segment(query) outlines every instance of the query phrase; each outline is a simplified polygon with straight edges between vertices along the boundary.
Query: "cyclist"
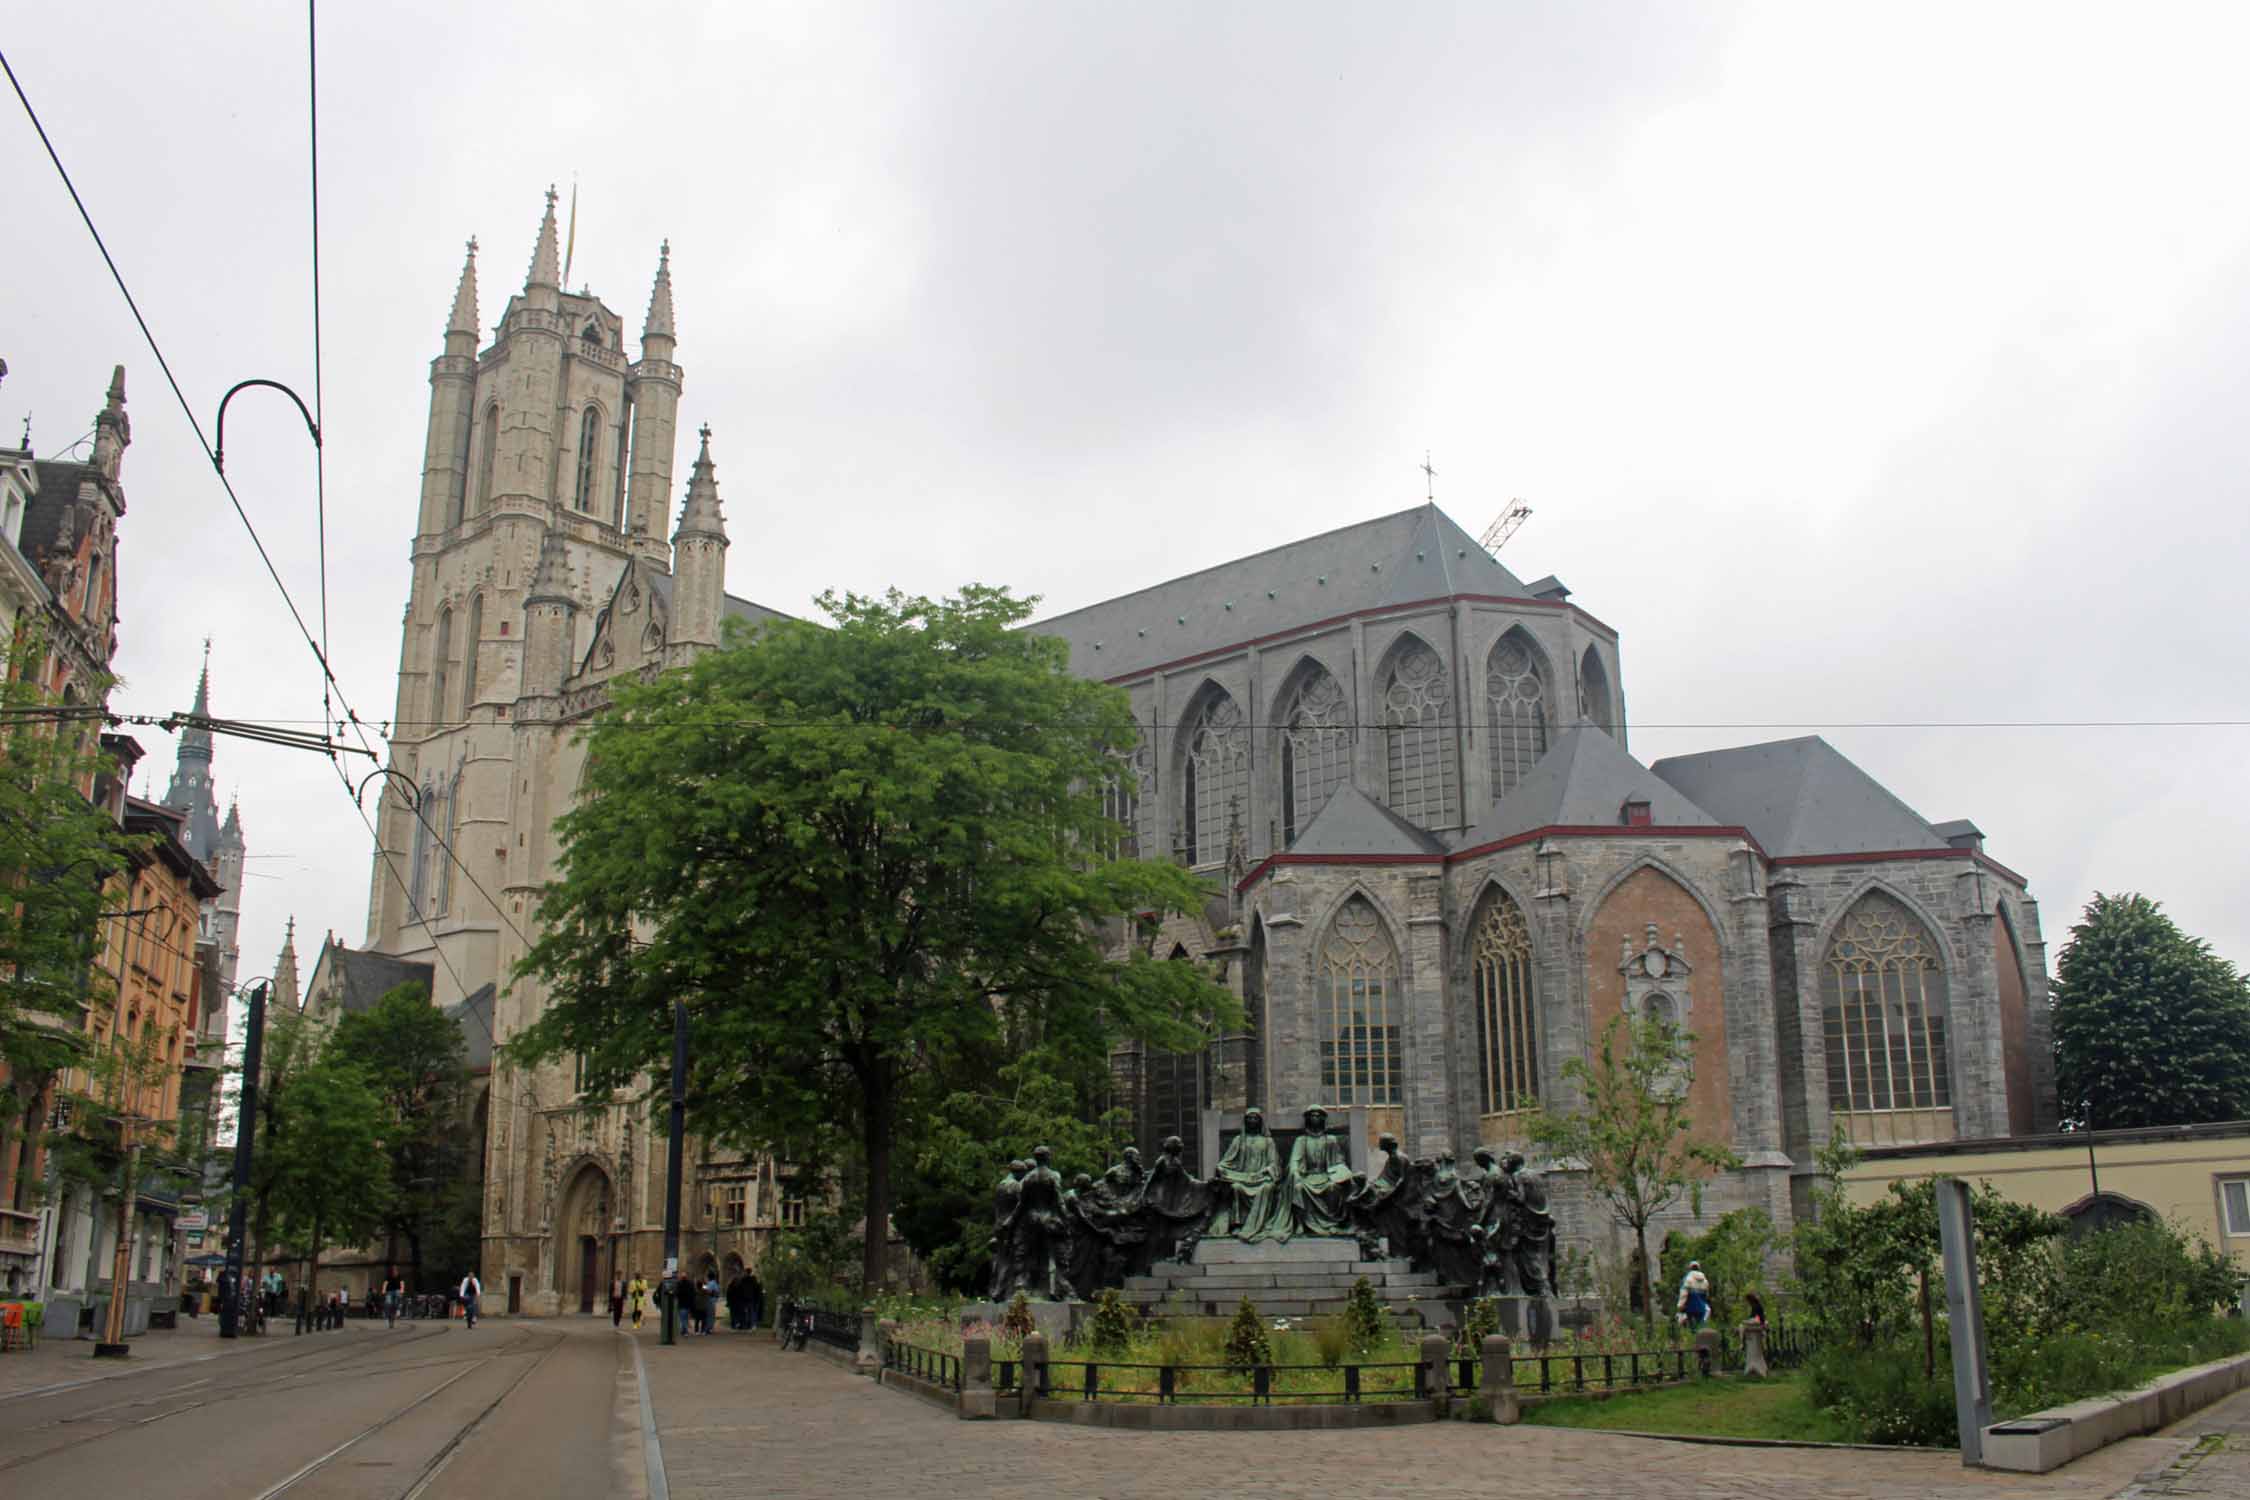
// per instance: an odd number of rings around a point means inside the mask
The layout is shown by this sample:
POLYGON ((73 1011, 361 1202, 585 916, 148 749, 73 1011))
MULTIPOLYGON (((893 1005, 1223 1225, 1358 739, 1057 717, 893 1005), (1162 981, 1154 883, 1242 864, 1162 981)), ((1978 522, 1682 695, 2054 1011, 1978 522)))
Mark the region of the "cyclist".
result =
POLYGON ((388 1274, 383 1285, 383 1306, 387 1327, 395 1327, 405 1292, 405 1282, 393 1269, 388 1274))

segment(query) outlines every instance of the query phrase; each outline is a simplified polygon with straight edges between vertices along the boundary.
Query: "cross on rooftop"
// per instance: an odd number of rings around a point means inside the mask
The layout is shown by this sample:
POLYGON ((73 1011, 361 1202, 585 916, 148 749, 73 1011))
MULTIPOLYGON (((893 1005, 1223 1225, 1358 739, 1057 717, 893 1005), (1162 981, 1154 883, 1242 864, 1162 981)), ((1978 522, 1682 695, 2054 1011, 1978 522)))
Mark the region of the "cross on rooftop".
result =
POLYGON ((1426 500, 1434 501, 1434 479, 1437 472, 1431 464, 1429 451, 1426 450, 1424 463, 1419 467, 1426 477, 1426 500))

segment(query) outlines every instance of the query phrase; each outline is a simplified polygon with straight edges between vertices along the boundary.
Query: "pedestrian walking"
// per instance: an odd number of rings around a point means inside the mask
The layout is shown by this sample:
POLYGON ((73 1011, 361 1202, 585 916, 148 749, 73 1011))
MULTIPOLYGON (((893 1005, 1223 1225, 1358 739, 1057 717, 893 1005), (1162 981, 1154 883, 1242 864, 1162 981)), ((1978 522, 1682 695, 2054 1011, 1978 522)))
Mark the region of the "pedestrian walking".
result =
POLYGON ((702 1333, 707 1336, 714 1333, 718 1306, 722 1295, 716 1271, 707 1272, 702 1291, 702 1333))
POLYGON ((629 1302, 633 1328, 637 1331, 642 1325, 650 1290, 645 1275, 636 1273, 627 1288, 627 1298, 629 1302))
POLYGON ((726 1290, 730 1330, 743 1331, 748 1328, 748 1272, 744 1271, 738 1273, 726 1290))
POLYGON ((1699 1330, 1708 1319, 1710 1312, 1710 1282, 1697 1261, 1691 1261, 1680 1286, 1677 1307, 1680 1322, 1692 1331, 1699 1330))
POLYGON ((387 1274, 382 1291, 382 1304, 387 1327, 394 1328, 398 1317, 405 1292, 405 1282, 394 1269, 387 1274))
POLYGON ((458 1295, 463 1306, 466 1327, 473 1330, 479 1314, 479 1303, 481 1296, 481 1284, 475 1273, 471 1271, 463 1277, 458 1289, 458 1295))
POLYGON ((626 1301, 626 1283, 623 1275, 613 1275, 609 1289, 609 1308, 612 1316, 613 1328, 620 1326, 626 1301))

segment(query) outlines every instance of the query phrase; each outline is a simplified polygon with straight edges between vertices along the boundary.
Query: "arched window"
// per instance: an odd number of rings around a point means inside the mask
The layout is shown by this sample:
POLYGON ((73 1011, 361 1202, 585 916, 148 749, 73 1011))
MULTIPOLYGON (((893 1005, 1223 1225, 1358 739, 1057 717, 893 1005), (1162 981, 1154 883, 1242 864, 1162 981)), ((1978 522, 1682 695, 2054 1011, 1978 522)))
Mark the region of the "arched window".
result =
POLYGON ((467 717, 473 708, 478 690, 479 658, 483 619, 483 597, 480 593, 472 597, 468 610, 466 634, 463 653, 463 717, 467 717))
POLYGON ((414 818, 413 841, 408 880, 409 916, 413 921, 426 923, 429 915, 428 899, 429 895, 430 856, 433 844, 429 819, 437 797, 436 785, 426 781, 420 789, 416 807, 412 810, 414 818))
POLYGON ((1536 1101, 1538 1083, 1535 984, 1530 937, 1526 921, 1516 903, 1502 891, 1492 891, 1473 931, 1471 957, 1477 1016, 1482 1111, 1486 1114, 1505 1114, 1531 1107, 1536 1101))
POLYGON ((1881 892, 1871 892, 1857 903, 1838 928, 1824 959, 1821 980, 1831 1112, 1855 1112, 1950 1108, 1946 982, 1929 932, 1902 904, 1881 892))
POLYGON ((434 874, 435 910, 441 913, 450 911, 453 882, 454 861, 459 839, 458 797, 460 773, 458 769, 442 789, 440 807, 432 816, 432 823, 442 836, 442 842, 434 851, 436 866, 434 874))
POLYGON ((1248 768, 1248 739, 1241 712, 1231 697, 1214 686, 1189 714, 1184 744, 1181 813, 1181 852, 1187 866, 1216 864, 1226 860, 1228 828, 1243 817, 1248 768))
POLYGON ((491 508, 494 500, 494 470, 496 451, 500 435, 499 410, 496 402, 486 408, 479 462, 478 489, 478 509, 480 513, 491 508))
POLYGON ((1291 845, 1316 817, 1334 790, 1349 778, 1352 753, 1351 707, 1335 678, 1318 665, 1308 665, 1283 709, 1280 739, 1281 822, 1283 846, 1291 845))
POLYGON ((1116 756, 1111 771, 1102 788, 1104 814, 1117 828, 1114 856, 1123 859, 1139 858, 1140 779, 1134 759, 1145 752, 1116 756))
POLYGON ((1378 1106, 1399 1104, 1403 1096, 1403 1062, 1397 1016, 1398 956, 1387 931, 1366 898, 1354 895, 1338 913, 1321 951, 1319 978, 1322 1012, 1322 1097, 1334 1106, 1378 1106))
POLYGON ((453 644, 453 615, 450 606, 441 608, 436 629, 431 666, 431 719, 435 725, 446 723, 449 718, 449 678, 453 644))
POLYGON ((633 411, 632 397, 628 394, 622 401, 620 415, 615 431, 615 448, 616 456, 613 507, 614 517, 613 524, 620 531, 627 529, 627 484, 629 457, 629 444, 633 411))
POLYGON ((600 409, 589 403, 582 417, 578 451, 574 505, 578 511, 587 511, 591 506, 596 460, 600 444, 600 409))
POLYGON ((1539 660, 1529 638, 1519 629, 1511 631, 1496 644, 1487 662, 1486 687, 1489 706, 1489 750, 1493 797, 1496 802, 1514 789, 1548 749, 1548 702, 1539 660))
POLYGON ((1608 676, 1596 649, 1590 644, 1582 655, 1579 671, 1579 696, 1582 716, 1614 737, 1618 728, 1608 676))
POLYGON ((1448 827, 1457 822, 1459 781, 1456 745, 1452 724, 1450 687, 1445 665, 1427 645, 1411 638, 1394 655, 1382 689, 1386 729, 1388 802, 1393 811, 1424 828, 1448 827))

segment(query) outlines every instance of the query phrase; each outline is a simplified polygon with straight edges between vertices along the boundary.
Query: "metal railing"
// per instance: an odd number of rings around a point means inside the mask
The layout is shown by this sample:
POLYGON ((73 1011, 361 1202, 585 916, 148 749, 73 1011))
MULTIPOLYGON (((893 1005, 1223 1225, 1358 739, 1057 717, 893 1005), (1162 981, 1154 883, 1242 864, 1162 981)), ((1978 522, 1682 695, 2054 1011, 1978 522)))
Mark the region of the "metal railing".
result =
POLYGON ((860 1347, 860 1320, 857 1314, 836 1312, 798 1301, 785 1301, 781 1304, 776 1325, 786 1333, 803 1325, 806 1336, 847 1353, 857 1354, 860 1347))
MULTIPOLYGON (((1431 1399, 1426 1366, 1419 1361, 1374 1363, 1261 1365, 1245 1368, 1221 1364, 1158 1364, 1089 1360, 1048 1361, 1039 1395, 1094 1402, 1206 1403, 1244 1401, 1259 1405, 1293 1402, 1341 1402, 1345 1404, 1431 1399), (1300 1372, 1341 1375, 1342 1385, 1292 1390, 1277 1389, 1276 1376, 1300 1372), (1104 1371, 1155 1372, 1155 1386, 1106 1390, 1101 1382, 1104 1371), (1242 1376, 1248 1374, 1252 1385, 1248 1391, 1198 1388, 1196 1375, 1242 1376), (1395 1386, 1368 1382, 1367 1371, 1411 1370, 1410 1382, 1395 1386), (1058 1380, 1055 1371, 1077 1370, 1074 1380, 1058 1380)), ((1014 1389, 1016 1361, 996 1361, 996 1388, 1014 1389)))
POLYGON ((1801 1368, 1816 1350, 1813 1339, 1801 1329, 1784 1324, 1769 1324, 1766 1330, 1764 1344, 1766 1357, 1770 1368, 1780 1370, 1801 1368))
POLYGON ((899 1372, 958 1393, 963 1386, 963 1361, 961 1356, 918 1346, 894 1339, 884 1339, 881 1365, 884 1369, 899 1372))
MULTIPOLYGON (((1684 1381, 1701 1372, 1694 1349, 1585 1354, 1548 1354, 1510 1358, 1517 1390, 1525 1394, 1630 1389, 1635 1387, 1684 1381)), ((1464 1368, 1476 1362, 1463 1361, 1464 1368)))

